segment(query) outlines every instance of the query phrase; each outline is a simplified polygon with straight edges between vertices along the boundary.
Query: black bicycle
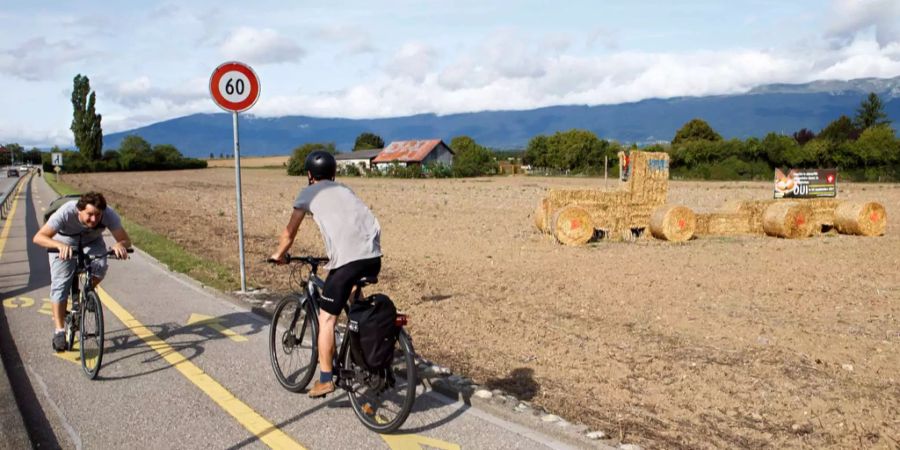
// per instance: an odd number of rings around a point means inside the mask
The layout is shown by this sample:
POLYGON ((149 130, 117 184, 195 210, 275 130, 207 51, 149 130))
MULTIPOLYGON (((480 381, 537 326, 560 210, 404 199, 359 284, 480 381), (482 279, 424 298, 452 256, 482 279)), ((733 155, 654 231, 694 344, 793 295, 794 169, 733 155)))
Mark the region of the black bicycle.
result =
MULTIPOLYGON (((352 408, 364 426, 379 433, 389 433, 398 429, 408 417, 415 400, 417 381, 417 371, 411 338, 404 328, 408 320, 406 315, 398 313, 396 323, 400 328, 391 365, 384 369, 370 369, 360 362, 360 351, 347 334, 347 313, 350 305, 345 305, 344 314, 335 327, 336 352, 333 369, 335 385, 347 391, 352 408)), ((318 360, 317 347, 319 300, 325 282, 316 274, 320 265, 327 263, 329 259, 306 256, 296 257, 286 255, 285 259, 291 266, 291 283, 298 283, 295 292, 281 300, 275 308, 270 329, 269 346, 271 363, 277 379, 284 388, 292 392, 300 392, 309 384, 315 372, 318 360), (302 267, 309 267, 308 274, 304 277, 302 267)), ((369 277, 356 282, 352 301, 359 301, 363 286, 376 283, 377 279, 369 277)))
MULTIPOLYGON (((104 324, 102 304, 92 282, 92 261, 101 257, 86 254, 80 244, 72 250, 76 261, 76 269, 71 289, 72 305, 65 318, 65 332, 67 347, 71 351, 74 347, 76 332, 78 336, 78 344, 81 363, 84 374, 90 379, 95 379, 99 372, 104 349, 104 324)), ((109 249, 105 256, 115 256, 115 252, 109 249)), ((49 249, 48 253, 59 253, 58 249, 49 249)), ((133 249, 127 249, 127 253, 133 253, 133 249)))

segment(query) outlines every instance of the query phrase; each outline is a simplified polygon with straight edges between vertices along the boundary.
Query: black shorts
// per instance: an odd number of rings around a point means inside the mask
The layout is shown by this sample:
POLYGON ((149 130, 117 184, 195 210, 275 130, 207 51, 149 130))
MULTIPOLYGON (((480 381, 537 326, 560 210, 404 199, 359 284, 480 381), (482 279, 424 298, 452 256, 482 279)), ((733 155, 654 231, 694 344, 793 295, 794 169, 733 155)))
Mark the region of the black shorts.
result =
POLYGON ((344 265, 336 269, 331 270, 325 281, 321 299, 319 303, 321 309, 333 315, 338 316, 341 312, 348 301, 354 284, 362 277, 375 277, 379 274, 381 266, 381 256, 376 258, 354 261, 344 265))

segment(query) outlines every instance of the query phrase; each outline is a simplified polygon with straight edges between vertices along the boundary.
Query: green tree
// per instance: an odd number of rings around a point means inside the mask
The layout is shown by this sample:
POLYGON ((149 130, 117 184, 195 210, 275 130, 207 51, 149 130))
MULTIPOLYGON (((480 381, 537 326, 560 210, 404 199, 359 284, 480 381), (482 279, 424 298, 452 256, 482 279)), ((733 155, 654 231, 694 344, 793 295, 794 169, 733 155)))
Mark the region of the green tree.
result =
POLYGON ((828 139, 838 143, 855 140, 859 137, 860 131, 849 117, 843 115, 833 121, 822 130, 821 131, 818 136, 819 138, 828 139))
POLYGON ((490 150, 480 145, 470 137, 466 136, 457 136, 452 139, 450 146, 455 153, 453 161, 452 169, 454 176, 461 177, 468 177, 485 175, 494 173, 498 170, 498 166, 490 150))
POLYGON ((101 124, 101 115, 95 112, 96 95, 91 90, 88 77, 78 74, 74 79, 74 85, 71 99, 74 111, 71 129, 74 135, 76 145, 84 156, 86 160, 93 161, 100 159, 103 145, 103 138, 101 124))
POLYGON ((154 160, 151 145, 144 139, 137 135, 128 135, 123 139, 119 149, 121 166, 125 170, 148 170, 152 168, 154 160))
POLYGON ((695 140, 718 141, 722 141, 722 136, 715 132, 711 126, 706 122, 698 118, 695 118, 688 122, 677 131, 672 143, 673 146, 687 141, 695 140))
POLYGON ((386 145, 381 137, 373 133, 367 132, 363 132, 356 138, 353 151, 373 149, 381 149, 386 145))
POLYGON ((548 138, 548 160, 550 167, 562 170, 567 170, 581 172, 599 173, 603 171, 604 156, 611 156, 610 144, 606 141, 602 141, 592 132, 585 130, 573 129, 563 132, 558 132, 548 138))
POLYGON ((4 145, 7 151, 4 155, 3 160, 4 158, 3 164, 17 164, 23 162, 24 147, 17 143, 10 143, 4 145))
POLYGON ((806 128, 802 128, 802 129, 798 131, 793 134, 794 139, 801 145, 804 145, 816 137, 815 133, 810 130, 806 128))
POLYGON ((550 167, 548 158, 549 154, 548 137, 544 135, 538 135, 530 140, 527 145, 524 157, 523 156, 524 163, 536 167, 550 167))
POLYGON ((161 166, 167 166, 177 167, 179 162, 184 158, 181 152, 174 146, 170 144, 160 144, 153 146, 152 152, 154 161, 161 166))
POLYGON ((867 98, 861 102, 854 120, 854 124, 858 130, 863 131, 871 127, 883 125, 888 125, 892 122, 888 118, 884 110, 884 106, 879 96, 873 92, 870 92, 867 98))
POLYGON ((769 133, 764 138, 761 143, 766 153, 767 159, 772 166, 777 167, 791 167, 794 162, 802 159, 799 155, 797 150, 800 146, 793 137, 774 133, 769 133))
POLYGON ((40 149, 33 147, 32 149, 24 153, 24 161, 27 163, 38 165, 41 163, 42 158, 40 149))
POLYGON ((314 151, 325 151, 332 154, 336 154, 335 143, 307 143, 296 148, 292 151, 292 155, 288 162, 287 171, 288 175, 295 176, 301 176, 306 175, 305 162, 307 156, 314 151))
POLYGON ((862 162, 865 168, 891 164, 897 161, 898 149, 899 142, 897 140, 894 130, 888 125, 884 124, 870 127, 864 130, 857 140, 850 145, 852 149, 862 162))

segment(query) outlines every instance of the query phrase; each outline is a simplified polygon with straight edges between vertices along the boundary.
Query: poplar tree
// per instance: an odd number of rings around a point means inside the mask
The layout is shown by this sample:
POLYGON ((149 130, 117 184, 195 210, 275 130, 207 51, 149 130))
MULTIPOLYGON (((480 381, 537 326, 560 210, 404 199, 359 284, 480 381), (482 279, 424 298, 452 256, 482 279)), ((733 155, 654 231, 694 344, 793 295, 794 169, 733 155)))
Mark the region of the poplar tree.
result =
POLYGON ((101 124, 101 115, 95 112, 96 95, 91 90, 88 78, 79 74, 75 77, 71 100, 73 105, 73 120, 70 128, 74 135, 76 145, 84 158, 89 161, 101 160, 103 140, 101 124))

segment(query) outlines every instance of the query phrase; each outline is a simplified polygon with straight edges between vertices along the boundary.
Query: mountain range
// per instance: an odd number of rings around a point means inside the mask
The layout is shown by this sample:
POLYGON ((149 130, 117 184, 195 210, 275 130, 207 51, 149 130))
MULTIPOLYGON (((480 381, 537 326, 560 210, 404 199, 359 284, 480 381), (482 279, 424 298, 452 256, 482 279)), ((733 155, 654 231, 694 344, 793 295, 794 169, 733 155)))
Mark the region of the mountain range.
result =
MULTIPOLYGON (((702 118, 725 138, 761 137, 770 132, 790 134, 804 127, 817 132, 841 115, 853 116, 870 91, 879 94, 889 118, 895 124, 900 123, 900 77, 886 79, 869 78, 846 81, 823 80, 804 84, 774 84, 759 86, 743 94, 659 99, 650 99, 631 103, 591 106, 579 105, 555 106, 519 111, 486 111, 446 115, 424 114, 393 118, 365 119, 326 118, 302 116, 258 117, 246 113, 239 117, 241 156, 283 155, 300 145, 311 142, 333 142, 339 151, 350 151, 359 133, 371 132, 381 136, 386 143, 396 140, 440 138, 449 143, 454 136, 467 135, 480 144, 497 149, 522 149, 532 137, 576 128, 590 130, 600 138, 642 145, 671 140, 679 128, 693 118, 702 118)), ((105 136, 105 149, 117 149, 125 135, 140 135, 152 144, 173 144, 187 156, 200 157, 233 153, 232 116, 227 113, 189 115, 105 136)))

